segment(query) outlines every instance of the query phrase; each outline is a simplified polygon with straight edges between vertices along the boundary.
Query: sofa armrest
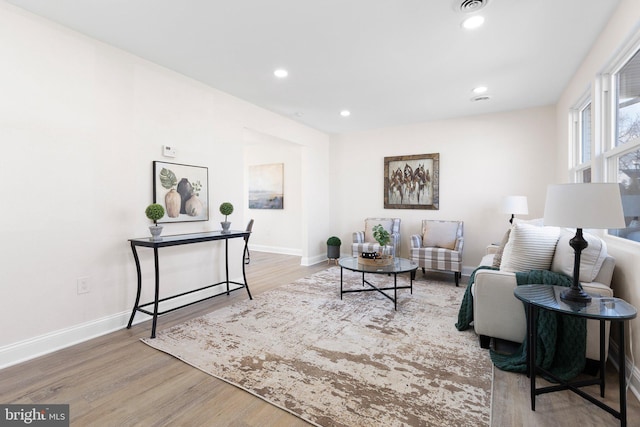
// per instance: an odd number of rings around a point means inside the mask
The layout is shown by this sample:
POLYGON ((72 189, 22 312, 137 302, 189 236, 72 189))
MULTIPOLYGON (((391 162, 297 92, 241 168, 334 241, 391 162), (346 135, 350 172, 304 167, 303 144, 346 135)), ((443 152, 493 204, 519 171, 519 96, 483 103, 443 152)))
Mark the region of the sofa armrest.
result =
POLYGON ((489 244, 485 249, 485 255, 489 255, 496 254, 498 251, 500 247, 501 246, 494 244, 489 244))
POLYGON ((422 236, 418 234, 417 234, 410 236, 410 248, 413 249, 417 249, 422 247, 422 236))
MULTIPOLYGON (((483 270, 476 271, 475 281, 472 286, 474 317, 474 329, 477 334, 517 342, 522 342, 526 334, 526 317, 523 303, 514 296, 513 292, 517 285, 515 274, 497 270, 483 270)), ((590 318, 587 322, 587 328, 586 357, 595 360, 599 360, 599 322, 590 318)), ((607 297, 613 296, 613 290, 605 284, 597 282, 581 283, 585 291, 592 294, 607 297)), ((610 322, 605 322, 605 356, 608 352, 610 322)))
POLYGON ((524 306, 522 302, 516 299, 513 292, 517 285, 515 274, 502 271, 501 270, 478 270, 475 275, 475 281, 472 288, 474 311, 474 328, 477 334, 517 342, 522 342, 526 334, 526 320, 524 306))
POLYGON ((358 232, 354 232, 352 235, 352 242, 355 243, 364 243, 364 231, 360 231, 358 232))

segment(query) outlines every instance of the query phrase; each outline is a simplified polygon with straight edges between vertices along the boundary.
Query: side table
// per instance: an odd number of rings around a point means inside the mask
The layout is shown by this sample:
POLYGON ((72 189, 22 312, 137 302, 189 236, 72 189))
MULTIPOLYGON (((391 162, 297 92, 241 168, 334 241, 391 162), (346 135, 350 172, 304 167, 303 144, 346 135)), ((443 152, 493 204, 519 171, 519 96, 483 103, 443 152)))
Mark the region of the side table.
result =
POLYGON ((514 291, 514 295, 525 304, 527 311, 528 364, 530 380, 531 408, 535 412, 535 395, 563 390, 570 390, 613 415, 620 420, 621 426, 627 426, 626 401, 625 345, 624 321, 637 317, 637 310, 622 299, 609 297, 603 297, 592 295, 592 301, 587 305, 569 305, 560 299, 560 293, 567 288, 561 286, 541 285, 520 285, 514 291), (561 381, 552 374, 535 364, 536 357, 537 331, 537 317, 539 309, 548 310, 566 315, 598 320, 600 324, 600 375, 598 379, 573 382, 561 381), (617 325, 620 339, 618 356, 619 374, 619 412, 579 388, 585 386, 599 384, 601 398, 605 395, 605 341, 605 321, 610 321, 612 328, 617 325), (536 373, 543 373, 560 384, 536 389, 536 373))

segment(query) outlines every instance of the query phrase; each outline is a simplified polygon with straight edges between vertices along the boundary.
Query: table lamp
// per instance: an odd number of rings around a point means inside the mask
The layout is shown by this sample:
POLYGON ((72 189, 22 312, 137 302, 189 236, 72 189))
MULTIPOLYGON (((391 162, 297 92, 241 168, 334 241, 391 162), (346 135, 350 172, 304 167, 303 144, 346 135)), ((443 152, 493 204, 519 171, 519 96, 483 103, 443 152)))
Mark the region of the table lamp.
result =
POLYGON ((624 228, 625 224, 619 185, 615 183, 575 183, 571 184, 548 185, 544 214, 544 226, 551 226, 576 228, 576 234, 570 241, 570 245, 575 251, 572 286, 562 292, 560 296, 562 301, 571 303, 590 304, 591 298, 582 288, 579 281, 581 253, 588 245, 583 236, 582 229, 587 228, 599 229, 624 228))
POLYGON ((502 212, 504 213, 511 214, 511 218, 509 221, 512 225, 515 214, 520 214, 527 215, 528 211, 527 196, 508 196, 503 199, 502 204, 502 212))

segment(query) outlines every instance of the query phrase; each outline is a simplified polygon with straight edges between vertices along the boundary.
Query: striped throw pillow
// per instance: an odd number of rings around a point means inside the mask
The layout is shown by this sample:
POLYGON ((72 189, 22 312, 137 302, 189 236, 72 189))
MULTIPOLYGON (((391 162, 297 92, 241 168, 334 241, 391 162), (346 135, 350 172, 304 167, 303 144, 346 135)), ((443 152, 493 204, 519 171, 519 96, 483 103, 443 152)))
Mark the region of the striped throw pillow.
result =
POLYGON ((508 241, 504 249, 500 270, 508 272, 522 272, 532 270, 550 270, 556 246, 560 233, 560 229, 556 227, 542 227, 525 224, 520 224, 516 223, 512 228, 508 241))

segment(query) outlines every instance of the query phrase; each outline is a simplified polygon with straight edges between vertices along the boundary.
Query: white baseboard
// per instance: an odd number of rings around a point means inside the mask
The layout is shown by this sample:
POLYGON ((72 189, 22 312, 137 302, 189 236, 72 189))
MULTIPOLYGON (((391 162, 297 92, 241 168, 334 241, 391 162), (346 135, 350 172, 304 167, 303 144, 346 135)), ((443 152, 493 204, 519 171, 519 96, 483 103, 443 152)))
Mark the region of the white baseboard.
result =
POLYGON ((301 260, 301 265, 304 266, 309 266, 317 264, 323 262, 327 262, 327 258, 325 254, 321 254, 323 255, 318 255, 311 257, 302 257, 301 260))
MULTIPOLYGON (((626 373, 627 371, 628 390, 630 390, 636 398, 640 401, 640 371, 632 362, 632 361, 625 357, 626 373)), ((619 368, 620 369, 617 362, 619 353, 618 354, 619 348, 617 343, 611 340, 609 344, 609 359, 619 372, 619 368)))
MULTIPOLYGON (((112 315, 106 317, 52 332, 26 340, 14 343, 0 348, 0 369, 42 356, 67 347, 104 335, 126 327, 131 312, 127 311, 112 315)), ((139 312, 136 317, 136 323, 149 319, 151 317, 139 312)))
POLYGON ((288 255, 301 256, 302 252, 300 249, 292 248, 275 247, 271 246, 259 245, 249 245, 249 251, 266 252, 271 253, 288 255))
POLYGON ((322 254, 317 255, 310 257, 302 257, 302 252, 300 249, 288 248, 276 247, 260 245, 250 245, 249 250, 251 251, 272 253, 288 255, 299 256, 301 257, 301 266, 309 266, 317 264, 326 261, 326 255, 322 254))

